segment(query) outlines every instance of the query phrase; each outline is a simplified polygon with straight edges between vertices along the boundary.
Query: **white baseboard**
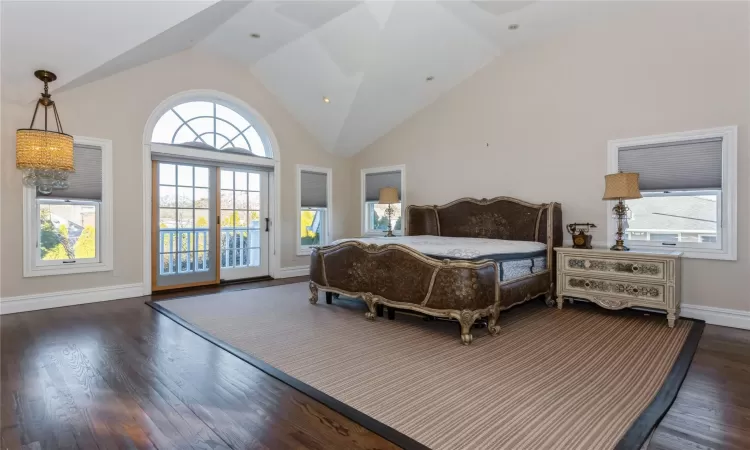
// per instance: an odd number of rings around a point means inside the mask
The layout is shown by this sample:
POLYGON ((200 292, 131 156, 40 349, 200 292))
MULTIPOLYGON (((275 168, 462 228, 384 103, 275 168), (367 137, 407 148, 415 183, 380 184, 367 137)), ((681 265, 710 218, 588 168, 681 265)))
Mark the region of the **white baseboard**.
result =
POLYGON ((708 324, 724 326, 743 329, 750 330, 750 311, 745 311, 695 305, 689 305, 683 304, 681 307, 681 316, 691 318, 704 320, 708 324))
POLYGON ((39 294, 11 297, 0 299, 0 314, 8 314, 89 303, 143 296, 143 287, 142 283, 124 285, 112 286, 39 294))
POLYGON ((309 266, 296 266, 292 267, 280 268, 279 273, 273 278, 285 278, 305 276, 309 276, 309 266))

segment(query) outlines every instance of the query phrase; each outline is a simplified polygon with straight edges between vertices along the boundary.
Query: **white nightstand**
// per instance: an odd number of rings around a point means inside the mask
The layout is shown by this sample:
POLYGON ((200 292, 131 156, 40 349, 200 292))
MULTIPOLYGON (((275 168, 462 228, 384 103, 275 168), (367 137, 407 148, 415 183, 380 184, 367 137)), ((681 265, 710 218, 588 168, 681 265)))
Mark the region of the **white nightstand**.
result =
POLYGON ((556 289, 558 308, 562 308, 564 297, 579 298, 589 300, 604 308, 616 310, 631 307, 641 307, 666 311, 669 328, 673 326, 680 313, 680 272, 681 252, 637 251, 614 251, 607 249, 577 249, 566 247, 557 247, 557 276, 556 289))

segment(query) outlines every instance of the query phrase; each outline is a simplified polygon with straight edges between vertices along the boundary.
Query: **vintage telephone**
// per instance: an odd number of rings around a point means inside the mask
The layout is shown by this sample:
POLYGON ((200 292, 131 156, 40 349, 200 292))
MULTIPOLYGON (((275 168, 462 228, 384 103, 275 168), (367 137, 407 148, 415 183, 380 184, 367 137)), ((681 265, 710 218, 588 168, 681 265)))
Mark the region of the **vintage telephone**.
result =
POLYGON ((591 249, 592 247, 591 243, 592 239, 592 235, 588 234, 591 228, 596 228, 596 225, 592 223, 573 223, 566 226, 568 232, 572 235, 573 241, 573 248, 586 249, 591 249))

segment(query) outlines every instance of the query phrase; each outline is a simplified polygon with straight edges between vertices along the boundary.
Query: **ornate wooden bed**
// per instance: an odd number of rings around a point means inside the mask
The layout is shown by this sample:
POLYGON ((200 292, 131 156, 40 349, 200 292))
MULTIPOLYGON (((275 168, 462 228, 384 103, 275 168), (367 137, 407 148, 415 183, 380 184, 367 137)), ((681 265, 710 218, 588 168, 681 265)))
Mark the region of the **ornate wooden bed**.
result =
POLYGON ((534 204, 508 197, 490 199, 463 198, 442 206, 410 206, 405 210, 408 236, 442 236, 496 239, 539 242, 546 245, 546 268, 508 281, 501 281, 501 267, 496 260, 485 259, 477 260, 434 258, 401 244, 372 245, 356 241, 348 241, 313 249, 310 268, 310 303, 317 303, 319 290, 327 292, 327 304, 333 293, 363 299, 368 306, 367 319, 374 320, 378 307, 384 305, 393 308, 411 310, 431 316, 456 319, 461 324, 461 341, 468 346, 472 341, 471 327, 478 318, 488 317, 488 333, 494 335, 499 332, 498 320, 500 311, 543 295, 548 305, 554 304, 555 262, 553 247, 563 245, 562 209, 559 203, 534 204))

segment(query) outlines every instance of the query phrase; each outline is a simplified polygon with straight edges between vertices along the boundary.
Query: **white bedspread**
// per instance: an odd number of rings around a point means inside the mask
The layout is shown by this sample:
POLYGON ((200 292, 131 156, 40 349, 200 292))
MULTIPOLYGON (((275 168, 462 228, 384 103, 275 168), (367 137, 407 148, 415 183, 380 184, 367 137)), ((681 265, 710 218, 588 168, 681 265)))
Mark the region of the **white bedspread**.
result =
POLYGON ((419 236, 373 237, 366 237, 336 240, 333 244, 348 241, 357 241, 369 244, 383 245, 388 244, 402 244, 426 255, 443 256, 454 258, 472 259, 492 255, 515 254, 526 254, 546 250, 547 246, 543 243, 527 241, 517 241, 493 239, 432 236, 419 236))

